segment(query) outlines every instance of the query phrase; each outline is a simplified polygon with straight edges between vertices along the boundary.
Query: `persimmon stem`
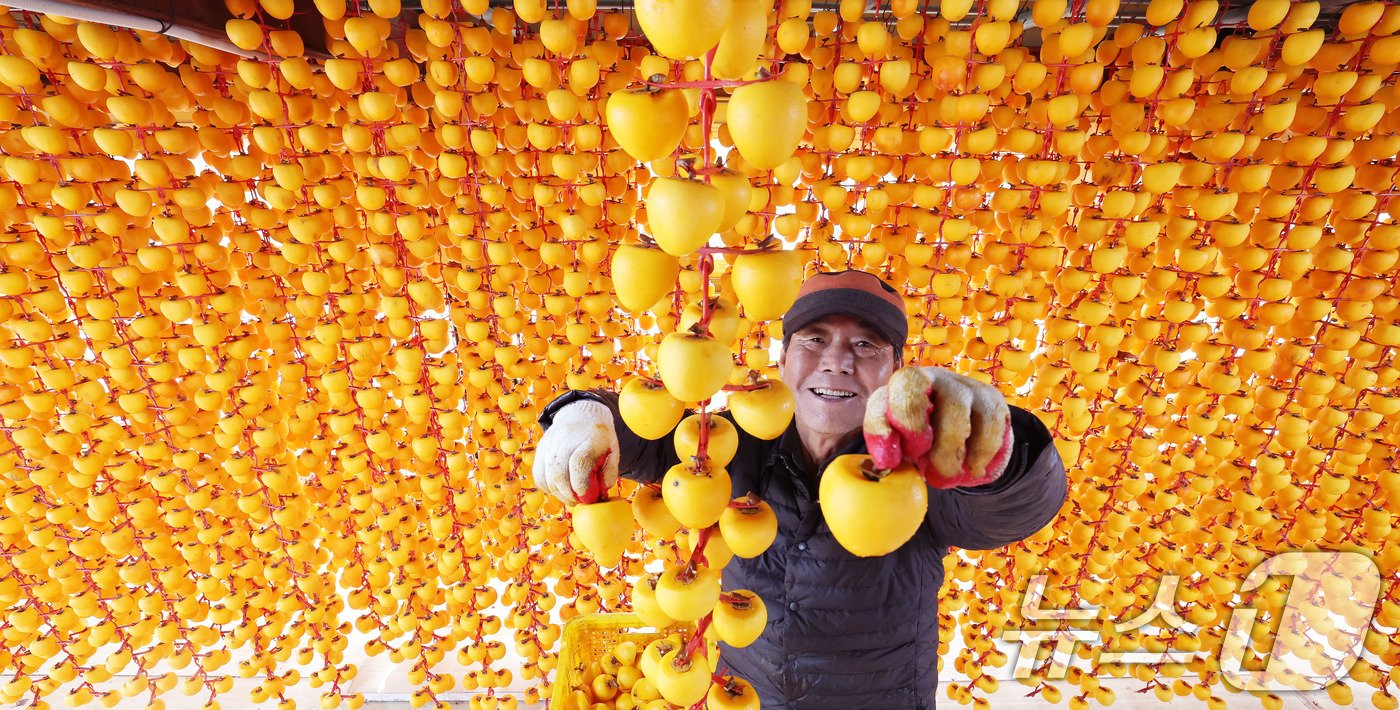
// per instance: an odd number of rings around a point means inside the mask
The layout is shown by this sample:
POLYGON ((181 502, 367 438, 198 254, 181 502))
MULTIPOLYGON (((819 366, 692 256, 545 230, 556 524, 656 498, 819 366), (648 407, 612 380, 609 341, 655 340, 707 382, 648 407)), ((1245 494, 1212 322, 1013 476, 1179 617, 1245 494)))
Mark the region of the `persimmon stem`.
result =
POLYGON ((690 579, 694 577, 694 569, 697 564, 708 564, 708 560, 703 553, 716 527, 713 526, 699 530, 697 542, 693 550, 686 570, 691 572, 690 579))
POLYGON ((763 390, 769 388, 769 384, 765 383, 759 383, 761 384, 738 385, 725 385, 722 390, 729 392, 747 392, 763 390))
POLYGON ((687 561, 686 565, 678 572, 676 577, 677 581, 683 584, 689 584, 693 582, 696 576, 697 572, 694 552, 691 559, 687 561))
POLYGON ((595 463, 590 473, 588 489, 580 499, 580 503, 587 504, 599 503, 607 501, 607 489, 604 472, 608 460, 612 452, 611 448, 605 450, 595 463))
POLYGON ((762 502, 751 490, 746 496, 732 500, 727 506, 730 508, 743 511, 760 509, 762 502))
POLYGON ((713 256, 708 254, 702 254, 699 263, 699 269, 701 281, 701 315, 697 324, 706 334, 710 334, 709 325, 713 311, 711 302, 709 278, 713 270, 713 256))
MULTIPOLYGON (((713 147, 710 139, 713 128, 714 113, 716 108, 715 87, 701 88, 701 97, 700 101, 702 129, 704 137, 702 150, 706 182, 709 183, 709 171, 714 167, 713 154, 713 147)), ((717 47, 710 49, 706 54, 704 60, 704 81, 708 82, 713 81, 712 65, 717 53, 717 47)))
POLYGON ((745 609, 750 607, 752 603, 751 599, 742 595, 730 592, 723 592, 719 598, 720 602, 728 604, 737 608, 745 609))
POLYGON ((700 424, 697 445, 697 456, 703 458, 707 456, 709 437, 710 420, 711 414, 703 408, 700 413, 700 424))
POLYGON ((712 621, 713 617, 713 613, 708 613, 698 622, 695 630, 678 657, 689 661, 695 653, 703 647, 705 633, 712 621))
POLYGON ((867 459, 861 463, 860 470, 860 474, 866 479, 873 482, 877 482, 883 479, 889 472, 877 468, 871 460, 867 459))

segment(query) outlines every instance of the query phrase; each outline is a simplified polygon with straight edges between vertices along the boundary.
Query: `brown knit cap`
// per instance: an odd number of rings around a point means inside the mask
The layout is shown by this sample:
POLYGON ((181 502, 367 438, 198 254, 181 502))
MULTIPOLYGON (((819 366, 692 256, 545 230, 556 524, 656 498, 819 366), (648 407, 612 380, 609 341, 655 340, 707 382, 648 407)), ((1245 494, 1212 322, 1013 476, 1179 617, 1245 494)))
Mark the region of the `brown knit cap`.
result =
POLYGON ((803 284, 793 305, 783 317, 783 337, 785 345, 791 334, 825 316, 836 314, 845 314, 862 320, 890 343, 898 353, 902 350, 908 338, 908 321, 903 297, 897 290, 874 274, 856 270, 816 273, 803 284))

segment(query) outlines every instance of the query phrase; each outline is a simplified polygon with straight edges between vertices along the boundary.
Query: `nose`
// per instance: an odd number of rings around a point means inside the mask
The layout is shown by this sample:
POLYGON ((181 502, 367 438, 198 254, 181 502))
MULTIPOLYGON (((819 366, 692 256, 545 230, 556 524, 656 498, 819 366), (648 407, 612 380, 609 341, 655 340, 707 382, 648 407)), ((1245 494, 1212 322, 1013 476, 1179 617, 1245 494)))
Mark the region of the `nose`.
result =
POLYGON ((853 348, 843 343, 834 342, 829 344, 823 349, 819 364, 820 369, 825 372, 831 372, 843 374, 853 374, 855 357, 853 348))

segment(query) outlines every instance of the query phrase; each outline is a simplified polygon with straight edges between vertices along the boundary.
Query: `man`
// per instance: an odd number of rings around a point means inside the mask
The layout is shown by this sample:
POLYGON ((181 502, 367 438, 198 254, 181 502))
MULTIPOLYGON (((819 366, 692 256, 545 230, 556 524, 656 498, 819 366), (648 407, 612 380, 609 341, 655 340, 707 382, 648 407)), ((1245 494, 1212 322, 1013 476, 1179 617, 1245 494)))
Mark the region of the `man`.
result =
MULTIPOLYGON (((902 296, 872 273, 847 271, 818 274, 806 282, 783 321, 784 342, 778 370, 795 397, 795 420, 778 440, 766 441, 744 434, 729 471, 736 497, 752 491, 771 505, 779 518, 779 535, 768 551, 754 559, 735 558, 722 571, 725 589, 750 589, 765 599, 770 621, 761 639, 742 649, 722 647, 722 663, 756 688, 764 708, 934 708, 938 642, 937 602, 948 548, 993 549, 1027 538, 1053 520, 1066 496, 1066 474, 1047 429, 1032 413, 1009 407, 993 387, 942 369, 902 367, 908 324, 902 296), (876 459, 915 462, 931 482, 927 520, 911 540, 887 556, 859 558, 839 546, 822 517, 816 495, 821 474, 836 455, 867 452, 866 439, 873 441, 876 459)), ((588 473, 600 455, 611 449, 608 471, 622 470, 638 481, 657 481, 678 459, 669 437, 649 442, 629 432, 617 412, 615 393, 570 391, 547 406, 540 419, 546 431, 537 448, 534 470, 538 486, 570 503, 587 488, 588 473)))

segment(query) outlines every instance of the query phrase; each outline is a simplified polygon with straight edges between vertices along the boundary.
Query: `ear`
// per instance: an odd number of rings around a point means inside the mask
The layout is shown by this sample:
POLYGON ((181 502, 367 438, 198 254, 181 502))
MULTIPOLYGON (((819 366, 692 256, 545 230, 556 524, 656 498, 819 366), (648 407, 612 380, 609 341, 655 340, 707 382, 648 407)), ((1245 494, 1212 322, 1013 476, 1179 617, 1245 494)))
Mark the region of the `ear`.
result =
POLYGON ((784 373, 785 369, 787 346, 785 341, 781 348, 778 362, 778 366, 780 379, 785 379, 784 373))

